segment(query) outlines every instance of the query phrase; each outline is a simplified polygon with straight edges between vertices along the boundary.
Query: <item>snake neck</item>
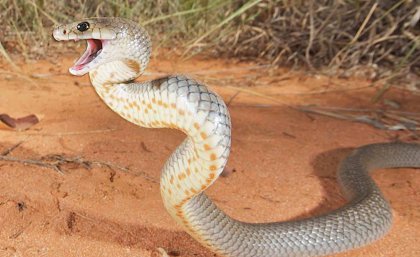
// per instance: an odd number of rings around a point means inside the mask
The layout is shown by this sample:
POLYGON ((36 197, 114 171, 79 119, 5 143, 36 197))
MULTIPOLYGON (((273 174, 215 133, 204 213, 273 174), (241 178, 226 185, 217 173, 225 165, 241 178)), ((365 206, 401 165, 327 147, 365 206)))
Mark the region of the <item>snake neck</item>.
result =
POLYGON ((138 60, 130 59, 119 60, 110 62, 102 65, 95 69, 89 72, 89 76, 92 84, 95 88, 98 93, 120 84, 128 84, 128 82, 133 80, 138 77, 143 73, 144 69, 143 65, 138 60))
POLYGON ((94 88, 109 87, 116 84, 127 83, 127 81, 131 81, 140 76, 145 70, 150 59, 152 43, 149 35, 145 29, 132 22, 124 22, 120 27, 120 31, 114 40, 107 40, 100 45, 102 45, 101 54, 98 54, 94 61, 103 63, 90 71, 89 75, 94 88))
POLYGON ((180 223, 188 228, 187 220, 185 216, 185 205, 191 198, 205 190, 218 178, 226 163, 230 150, 230 118, 226 107, 222 99, 216 94, 194 80, 181 76, 173 76, 151 81, 139 83, 111 83, 112 79, 118 78, 118 74, 134 75, 129 66, 122 61, 92 72, 90 76, 95 89, 98 94, 109 107, 123 118, 142 127, 153 128, 171 128, 183 131, 188 136, 185 140, 168 159, 163 169, 160 184, 160 189, 165 206, 171 215, 180 223), (120 71, 112 77, 112 71, 120 71))

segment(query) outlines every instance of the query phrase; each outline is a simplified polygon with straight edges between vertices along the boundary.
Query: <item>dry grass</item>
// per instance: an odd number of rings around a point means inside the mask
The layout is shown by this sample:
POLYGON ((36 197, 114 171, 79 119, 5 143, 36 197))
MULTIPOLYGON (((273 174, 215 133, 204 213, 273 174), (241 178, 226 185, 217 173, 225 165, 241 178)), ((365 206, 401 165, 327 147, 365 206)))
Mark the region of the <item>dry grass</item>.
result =
POLYGON ((80 0, 0 0, 0 22, 3 28, 0 32, 0 54, 7 59, 10 53, 21 53, 26 59, 39 55, 45 55, 52 25, 59 22, 66 22, 90 16, 120 16, 134 20, 146 26, 153 36, 155 48, 171 46, 173 50, 188 56, 204 51, 208 54, 245 59, 259 59, 276 65, 305 66, 314 70, 326 69, 335 73, 345 74, 362 66, 374 69, 374 78, 388 76, 394 77, 409 72, 420 73, 420 5, 414 0, 385 1, 359 0, 282 1, 278 0, 208 0, 146 1, 122 0, 92 1, 80 0))

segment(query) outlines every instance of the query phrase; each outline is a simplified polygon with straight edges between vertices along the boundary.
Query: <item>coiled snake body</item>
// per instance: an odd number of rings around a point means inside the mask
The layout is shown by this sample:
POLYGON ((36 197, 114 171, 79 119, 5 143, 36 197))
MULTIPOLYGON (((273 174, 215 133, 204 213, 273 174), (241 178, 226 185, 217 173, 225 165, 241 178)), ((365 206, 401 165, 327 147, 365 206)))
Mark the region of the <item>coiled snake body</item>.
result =
POLYGON ((69 70, 72 74, 80 76, 89 73, 93 85, 98 94, 109 107, 125 119, 142 127, 157 128, 173 128, 181 130, 188 136, 184 141, 172 154, 165 164, 161 176, 160 191, 166 208, 173 218, 183 226, 187 232, 204 245, 222 255, 235 257, 276 256, 316 256, 334 253, 361 246, 379 238, 388 231, 392 220, 390 207, 369 175, 369 171, 376 168, 403 167, 420 167, 420 145, 399 143, 369 145, 358 149, 341 164, 338 175, 339 181, 349 202, 346 206, 325 215, 296 221, 260 224, 253 224, 237 221, 226 215, 203 193, 218 177, 225 165, 230 151, 231 137, 231 127, 229 114, 225 104, 220 97, 205 86, 185 76, 171 76, 147 82, 129 82, 143 73, 149 60, 151 48, 150 38, 145 30, 134 23, 120 18, 93 18, 69 24, 57 26, 52 33, 56 40, 87 40, 87 51, 69 70))

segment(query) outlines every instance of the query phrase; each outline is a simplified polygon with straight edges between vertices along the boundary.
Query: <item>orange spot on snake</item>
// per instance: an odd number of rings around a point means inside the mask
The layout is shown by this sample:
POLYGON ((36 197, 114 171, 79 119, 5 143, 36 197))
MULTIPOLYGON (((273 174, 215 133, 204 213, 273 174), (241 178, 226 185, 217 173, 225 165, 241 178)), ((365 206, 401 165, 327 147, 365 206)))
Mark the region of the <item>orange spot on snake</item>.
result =
POLYGON ((187 176, 190 176, 191 175, 191 171, 188 167, 186 170, 187 176))
POLYGON ((202 138, 202 139, 206 139, 207 138, 207 134, 205 132, 201 132, 200 134, 202 138))
POLYGON ((154 98, 152 98, 152 103, 156 103, 156 99, 154 98))
POLYGON ((200 127, 200 126, 196 121, 194 124, 194 128, 198 130, 200 127))
POLYGON ((215 158, 217 158, 215 153, 212 153, 210 156, 210 160, 213 161, 217 159, 215 158))
POLYGON ((172 175, 171 174, 170 183, 171 184, 173 184, 174 180, 174 176, 172 175))
POLYGON ((178 112, 181 116, 185 115, 185 111, 183 110, 179 110, 178 112))
POLYGON ((204 144, 204 149, 207 151, 211 150, 211 148, 208 144, 204 144))
POLYGON ((217 169, 217 167, 215 165, 212 165, 208 168, 212 171, 218 170, 217 169))
POLYGON ((147 107, 148 109, 152 109, 152 105, 150 104, 148 104, 147 107))
POLYGON ((129 60, 125 61, 125 63, 129 69, 130 68, 135 74, 136 72, 136 74, 140 72, 140 66, 138 62, 133 60, 129 60))
POLYGON ((163 103, 164 108, 168 108, 169 107, 167 103, 163 103))
POLYGON ((176 108, 176 104, 172 103, 171 102, 171 106, 172 108, 176 108))

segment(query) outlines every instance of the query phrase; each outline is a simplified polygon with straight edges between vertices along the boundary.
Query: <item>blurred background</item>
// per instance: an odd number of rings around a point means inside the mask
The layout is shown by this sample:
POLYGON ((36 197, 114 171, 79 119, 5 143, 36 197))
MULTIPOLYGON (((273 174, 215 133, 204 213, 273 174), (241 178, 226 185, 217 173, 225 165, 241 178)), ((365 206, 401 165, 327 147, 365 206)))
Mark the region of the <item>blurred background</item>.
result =
POLYGON ((419 75, 420 67, 420 6, 419 1, 411 0, 390 1, 354 0, 287 1, 277 0, 178 0, 174 1, 156 0, 135 1, 129 0, 86 1, 82 0, 0 0, 0 49, 2 57, 12 61, 11 55, 19 55, 27 59, 42 58, 49 55, 53 50, 51 44, 51 29, 54 24, 95 16, 118 16, 133 20, 146 27, 153 39, 155 53, 169 47, 172 53, 186 57, 192 56, 198 53, 215 57, 232 57, 242 60, 254 60, 275 65, 284 65, 290 67, 302 67, 340 76, 359 75, 366 76, 371 79, 382 78, 400 78, 408 73, 419 75))

